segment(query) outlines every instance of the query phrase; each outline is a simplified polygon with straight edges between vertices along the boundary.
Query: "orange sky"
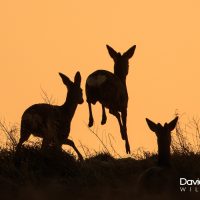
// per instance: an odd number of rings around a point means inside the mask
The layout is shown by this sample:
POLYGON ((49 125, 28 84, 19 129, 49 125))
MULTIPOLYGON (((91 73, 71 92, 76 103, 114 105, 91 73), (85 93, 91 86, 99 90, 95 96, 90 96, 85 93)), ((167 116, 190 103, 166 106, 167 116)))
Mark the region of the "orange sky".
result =
MULTIPOLYGON (((128 126, 128 134, 132 150, 141 147, 151 150, 155 148, 155 137, 148 128, 145 121, 145 116, 153 120, 163 122, 171 120, 176 110, 189 116, 199 115, 200 111, 199 75, 200 69, 200 61, 199 57, 200 47, 200 28, 199 24, 200 16, 200 2, 196 0, 189 1, 183 0, 171 1, 162 1, 156 0, 148 1, 122 0, 98 1, 87 0, 83 1, 49 0, 18 0, 0 1, 0 65, 1 69, 0 80, 1 93, 0 106, 0 118, 10 122, 20 123, 20 119, 24 110, 32 104, 42 102, 41 93, 41 87, 51 96, 53 96, 57 104, 62 104, 65 98, 66 90, 57 72, 63 72, 72 79, 76 71, 80 71, 83 77, 82 86, 84 88, 86 77, 95 70, 101 68, 113 71, 113 61, 109 56, 105 45, 108 44, 118 51, 123 52, 136 43, 137 48, 133 57, 130 61, 130 68, 127 82, 129 95, 128 126)), ((79 141, 90 148, 99 150, 99 142, 95 136, 90 133, 85 125, 88 121, 87 103, 78 107, 72 125, 71 136, 79 146, 79 141)), ((120 154, 125 154, 125 148, 119 132, 117 120, 108 114, 108 124, 100 127, 101 111, 99 103, 93 110, 98 132, 100 136, 110 132, 115 138, 114 144, 120 154)))

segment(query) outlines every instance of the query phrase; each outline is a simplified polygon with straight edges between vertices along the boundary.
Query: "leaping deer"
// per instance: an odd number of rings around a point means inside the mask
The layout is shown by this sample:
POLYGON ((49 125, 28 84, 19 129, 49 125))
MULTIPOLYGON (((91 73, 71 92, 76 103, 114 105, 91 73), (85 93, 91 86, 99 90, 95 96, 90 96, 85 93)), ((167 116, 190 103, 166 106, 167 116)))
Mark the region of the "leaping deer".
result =
POLYGON ((79 159, 81 160, 83 159, 81 154, 76 147, 73 141, 68 138, 70 131, 70 125, 78 104, 83 104, 82 90, 80 86, 81 84, 81 77, 80 72, 77 72, 74 78, 74 82, 69 79, 68 77, 61 73, 59 73, 60 77, 61 77, 63 82, 66 86, 68 90, 66 100, 63 105, 60 106, 47 104, 35 104, 26 109, 22 116, 21 123, 20 139, 17 147, 17 151, 19 151, 23 143, 28 140, 29 136, 32 134, 39 137, 43 138, 42 145, 42 149, 47 147, 50 145, 55 145, 56 148, 61 149, 62 144, 66 144, 72 147, 78 155, 79 159))
POLYGON ((126 152, 130 154, 130 147, 127 134, 127 129, 126 125, 127 117, 128 95, 126 84, 126 76, 128 75, 129 65, 128 60, 133 56, 136 46, 136 45, 133 46, 124 53, 125 54, 118 53, 111 47, 108 45, 106 45, 109 54, 114 61, 114 73, 104 70, 98 70, 89 75, 86 81, 86 91, 87 101, 89 109, 89 121, 88 125, 89 127, 93 126, 94 119, 92 113, 92 108, 91 104, 95 104, 98 100, 102 105, 102 118, 101 125, 105 124, 107 119, 106 115, 105 108, 108 108, 110 113, 116 117, 118 121, 120 128, 121 135, 123 140, 125 140, 126 152))

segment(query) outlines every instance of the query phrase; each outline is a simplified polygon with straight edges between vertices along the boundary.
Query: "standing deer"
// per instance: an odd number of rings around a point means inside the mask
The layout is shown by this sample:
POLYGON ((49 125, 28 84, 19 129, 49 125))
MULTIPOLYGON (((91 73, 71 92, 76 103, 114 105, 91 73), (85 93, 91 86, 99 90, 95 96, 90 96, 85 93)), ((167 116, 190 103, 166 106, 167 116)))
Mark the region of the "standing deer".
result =
POLYGON ((43 138, 42 145, 42 149, 47 147, 50 145, 55 145, 55 147, 61 150, 62 144, 66 144, 72 147, 78 155, 78 156, 82 161, 82 156, 76 147, 73 141, 68 138, 70 131, 70 125, 78 104, 83 104, 82 90, 80 86, 81 82, 81 77, 80 72, 77 72, 74 78, 74 82, 69 79, 68 77, 61 73, 59 73, 60 77, 61 77, 63 82, 66 86, 68 90, 66 100, 63 105, 60 106, 47 104, 35 104, 26 109, 22 116, 21 123, 20 139, 17 147, 17 151, 19 150, 24 142, 28 140, 29 136, 32 134, 39 137, 43 138))
POLYGON ((140 192, 151 193, 157 193, 166 192, 167 187, 172 187, 173 183, 172 182, 172 176, 174 179, 176 175, 175 172, 171 166, 170 159, 171 155, 170 151, 171 139, 171 132, 176 126, 178 119, 178 116, 169 123, 165 123, 163 127, 160 123, 156 124, 147 118, 146 121, 150 129, 155 133, 157 138, 158 152, 158 161, 157 165, 148 169, 143 172, 139 179, 139 185, 140 192))
POLYGON ((108 45, 106 45, 109 54, 114 61, 114 73, 104 70, 98 70, 89 75, 86 81, 86 91, 87 101, 89 109, 89 121, 88 125, 89 127, 93 126, 94 118, 93 120, 92 109, 91 104, 95 104, 98 100, 102 105, 102 119, 101 123, 102 125, 106 123, 107 119, 106 115, 105 108, 108 108, 110 113, 116 117, 118 121, 120 128, 121 135, 123 140, 125 140, 126 152, 130 154, 130 148, 127 133, 127 129, 126 125, 127 117, 128 95, 126 84, 126 76, 128 75, 129 65, 129 59, 133 56, 136 46, 136 45, 133 46, 124 53, 125 54, 118 53, 111 47, 108 45))

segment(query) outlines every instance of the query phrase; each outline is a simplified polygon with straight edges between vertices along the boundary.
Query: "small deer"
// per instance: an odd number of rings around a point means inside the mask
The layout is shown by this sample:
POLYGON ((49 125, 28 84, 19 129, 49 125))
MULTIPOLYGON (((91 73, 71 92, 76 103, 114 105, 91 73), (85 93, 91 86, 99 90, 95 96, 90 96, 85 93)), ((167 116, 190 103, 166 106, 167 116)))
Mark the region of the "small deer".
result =
POLYGON ((171 136, 171 132, 176 126, 178 119, 178 116, 169 123, 165 123, 163 127, 160 123, 157 124, 148 119, 146 119, 146 121, 150 129, 156 134, 158 147, 158 161, 157 166, 152 167, 148 169, 143 173, 142 174, 139 179, 139 187, 143 192, 152 193, 157 193, 161 192, 168 187, 172 185, 171 181, 172 173, 175 177, 175 173, 172 169, 170 161, 171 153, 170 154, 171 136))
POLYGON ((21 123, 20 138, 19 142, 17 146, 17 151, 19 150, 24 142, 28 140, 29 136, 32 134, 39 137, 43 138, 42 145, 41 149, 46 149, 49 145, 53 145, 61 151, 62 144, 66 144, 72 147, 78 155, 79 159, 82 160, 83 158, 81 154, 76 147, 73 141, 68 138, 70 132, 70 128, 71 122, 76 110, 78 104, 82 104, 84 100, 83 99, 81 86, 81 77, 80 72, 77 72, 74 78, 74 82, 69 79, 68 77, 61 73, 59 73, 60 77, 61 77, 63 82, 66 86, 68 90, 66 100, 63 105, 60 106, 47 104, 43 103, 39 104, 35 104, 26 109, 22 116, 21 123))
POLYGON ((89 75, 86 81, 86 91, 87 101, 89 109, 89 121, 88 125, 89 127, 93 126, 94 119, 92 113, 92 108, 91 104, 95 104, 98 100, 102 105, 102 118, 101 123, 102 125, 106 123, 107 119, 106 115, 105 108, 108 108, 110 113, 116 117, 118 121, 120 128, 121 135, 123 140, 125 140, 126 152, 130 154, 130 147, 127 134, 127 129, 126 125, 127 117, 128 95, 126 84, 126 76, 128 75, 129 65, 129 60, 133 55, 135 51, 136 45, 133 46, 124 53, 125 54, 118 53, 111 47, 108 45, 106 45, 109 54, 114 61, 114 73, 104 70, 98 70, 89 75))

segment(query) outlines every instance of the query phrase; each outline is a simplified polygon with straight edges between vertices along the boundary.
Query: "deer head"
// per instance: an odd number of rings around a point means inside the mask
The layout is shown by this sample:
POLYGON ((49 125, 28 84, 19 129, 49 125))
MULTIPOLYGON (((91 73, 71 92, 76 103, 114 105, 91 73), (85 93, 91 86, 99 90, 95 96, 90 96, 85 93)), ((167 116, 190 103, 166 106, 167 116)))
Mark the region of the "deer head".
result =
POLYGON ((60 77, 61 77, 64 84, 68 89, 68 95, 75 101, 77 102, 75 103, 82 104, 84 102, 83 97, 82 90, 80 86, 81 84, 81 77, 80 72, 78 72, 75 74, 74 81, 73 83, 66 75, 65 75, 61 73, 59 73, 60 77))
POLYGON ((177 117, 171 121, 171 122, 163 124, 165 125, 163 126, 159 123, 157 124, 150 120, 146 118, 146 121, 150 129, 155 133, 157 137, 158 151, 158 163, 162 165, 169 164, 170 153, 171 137, 171 132, 176 126, 178 119, 178 117, 177 117))
POLYGON ((113 48, 108 45, 106 45, 106 46, 108 50, 109 54, 114 61, 115 65, 114 66, 114 74, 118 76, 121 80, 125 80, 128 73, 129 67, 128 61, 133 55, 135 51, 136 47, 136 45, 135 45, 128 49, 125 53, 121 54, 120 52, 116 52, 113 48))

